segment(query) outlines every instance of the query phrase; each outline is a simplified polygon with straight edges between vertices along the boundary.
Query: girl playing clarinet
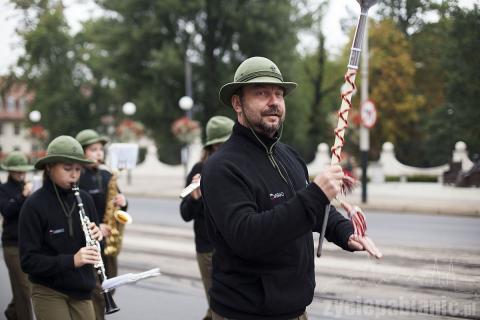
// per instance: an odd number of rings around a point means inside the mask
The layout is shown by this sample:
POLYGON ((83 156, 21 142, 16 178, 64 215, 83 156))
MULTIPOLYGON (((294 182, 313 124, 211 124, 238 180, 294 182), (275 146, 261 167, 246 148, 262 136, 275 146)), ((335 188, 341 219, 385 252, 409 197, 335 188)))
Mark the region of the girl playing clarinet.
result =
MULTIPOLYGON (((86 238, 80 220, 78 204, 71 188, 78 182, 83 164, 91 163, 84 155, 82 147, 72 136, 59 136, 49 144, 46 156, 38 160, 35 164, 36 169, 44 170, 44 179, 43 186, 29 197, 22 206, 19 223, 19 245, 22 270, 27 273, 32 284, 32 301, 36 320, 95 319, 91 296, 96 280, 92 266, 102 260, 96 246, 85 246, 86 238)), ((98 219, 92 199, 86 192, 79 191, 86 214, 92 222, 89 226, 90 236, 100 242, 102 236, 98 226, 98 219)))

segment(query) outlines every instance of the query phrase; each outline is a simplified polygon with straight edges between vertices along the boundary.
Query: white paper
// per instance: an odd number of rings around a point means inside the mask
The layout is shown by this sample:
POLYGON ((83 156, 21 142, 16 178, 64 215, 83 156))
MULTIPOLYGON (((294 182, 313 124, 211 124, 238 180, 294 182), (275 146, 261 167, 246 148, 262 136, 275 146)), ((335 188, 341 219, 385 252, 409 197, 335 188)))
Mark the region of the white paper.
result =
POLYGON ((113 169, 131 169, 135 168, 137 163, 138 153, 139 148, 137 144, 133 143, 114 143, 109 146, 108 151, 109 167, 113 169))
POLYGON ((184 189, 182 191, 180 195, 181 198, 183 198, 190 194, 192 192, 200 186, 200 180, 193 182, 190 184, 184 189))
POLYGON ((129 283, 133 283, 143 279, 144 279, 161 275, 159 268, 154 268, 145 272, 137 273, 129 273, 112 278, 103 281, 102 286, 103 290, 108 290, 116 288, 124 285, 129 283))

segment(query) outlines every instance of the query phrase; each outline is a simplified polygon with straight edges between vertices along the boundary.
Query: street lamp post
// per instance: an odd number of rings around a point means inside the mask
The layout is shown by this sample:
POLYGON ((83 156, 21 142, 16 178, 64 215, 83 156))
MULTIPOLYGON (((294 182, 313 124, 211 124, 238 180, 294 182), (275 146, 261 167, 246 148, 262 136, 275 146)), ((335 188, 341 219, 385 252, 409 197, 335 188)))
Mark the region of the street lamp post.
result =
MULTIPOLYGON (((367 203, 367 179, 368 159, 369 147, 370 145, 369 130, 362 121, 362 123, 360 126, 360 147, 361 161, 362 177, 361 175, 362 194, 361 192, 362 203, 367 203)), ((368 64, 369 60, 368 31, 368 19, 366 19, 365 26, 365 33, 366 35, 363 42, 363 50, 361 70, 361 99, 362 103, 367 102, 369 97, 368 90, 368 64)))
MULTIPOLYGON (((37 110, 32 110, 29 114, 28 116, 30 121, 36 125, 39 123, 42 117, 41 112, 37 110)), ((32 190, 34 191, 38 190, 42 185, 42 179, 40 175, 36 173, 34 173, 32 179, 32 185, 33 183, 32 190)), ((33 140, 35 141, 33 145, 32 144, 32 149, 34 156, 35 161, 38 157, 38 153, 39 149, 43 148, 42 144, 40 140, 36 141, 35 142, 36 139, 33 140)))
MULTIPOLYGON (((136 105, 132 102, 126 102, 122 107, 122 112, 127 116, 132 116, 135 114, 136 110, 136 105)), ((131 185, 131 169, 127 168, 127 184, 130 185, 131 185)))
MULTIPOLYGON (((193 99, 189 96, 187 95, 180 98, 178 103, 180 108, 184 111, 185 111, 186 116, 190 121, 191 117, 191 110, 194 104, 193 99)), ((183 147, 182 146, 181 157, 181 161, 184 167, 184 171, 185 179, 188 174, 188 162, 190 154, 189 150, 190 146, 188 143, 183 147)))
MULTIPOLYGON (((36 110, 32 110, 28 115, 29 119, 34 125, 35 128, 40 121, 42 116, 40 111, 36 110)), ((36 139, 35 136, 32 140, 32 152, 34 156, 35 160, 37 158, 39 149, 42 147, 41 144, 40 139, 36 139)))

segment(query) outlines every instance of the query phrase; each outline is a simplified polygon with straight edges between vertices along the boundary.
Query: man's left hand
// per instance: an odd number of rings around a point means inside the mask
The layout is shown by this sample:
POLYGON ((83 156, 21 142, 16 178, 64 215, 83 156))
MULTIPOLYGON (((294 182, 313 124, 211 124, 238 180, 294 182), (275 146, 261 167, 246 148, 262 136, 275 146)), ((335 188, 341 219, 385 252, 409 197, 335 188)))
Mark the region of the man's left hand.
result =
POLYGON ((349 237, 348 243, 348 247, 353 250, 356 251, 366 251, 372 256, 373 256, 378 259, 381 259, 383 255, 382 254, 378 249, 372 240, 368 237, 367 236, 363 237, 359 237, 353 234, 349 237))

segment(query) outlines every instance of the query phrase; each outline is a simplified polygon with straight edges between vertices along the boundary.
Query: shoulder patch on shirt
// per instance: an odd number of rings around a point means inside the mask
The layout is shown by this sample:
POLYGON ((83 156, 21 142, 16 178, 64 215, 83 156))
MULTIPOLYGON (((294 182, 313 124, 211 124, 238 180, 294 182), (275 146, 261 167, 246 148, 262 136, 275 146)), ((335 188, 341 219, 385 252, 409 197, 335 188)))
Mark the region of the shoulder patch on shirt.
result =
POLYGON ((65 230, 64 228, 59 228, 61 229, 51 229, 50 228, 49 233, 53 235, 56 234, 62 233, 66 231, 65 230))

